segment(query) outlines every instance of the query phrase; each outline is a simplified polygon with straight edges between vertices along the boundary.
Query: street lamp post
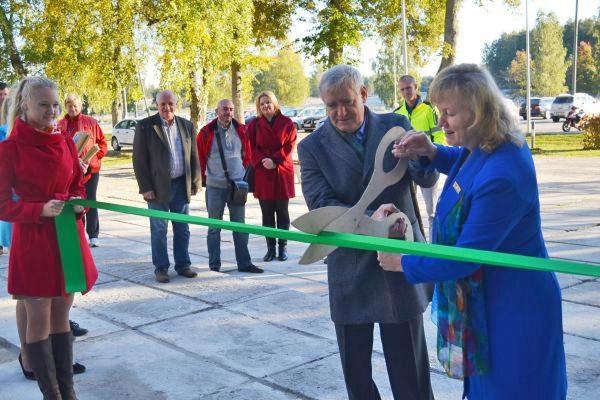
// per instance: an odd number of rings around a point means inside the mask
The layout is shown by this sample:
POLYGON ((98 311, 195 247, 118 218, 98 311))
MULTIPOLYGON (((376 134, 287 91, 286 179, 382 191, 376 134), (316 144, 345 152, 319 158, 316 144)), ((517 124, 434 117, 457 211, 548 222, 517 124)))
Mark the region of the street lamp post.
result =
POLYGON ((530 54, 529 31, 528 6, 528 0, 526 0, 525 3, 526 29, 526 44, 527 62, 526 69, 527 77, 526 100, 526 109, 527 131, 527 135, 531 135, 531 148, 534 149, 535 147, 535 132, 532 133, 531 128, 531 116, 530 112, 531 94, 531 75, 530 68, 531 70, 530 54))
POLYGON ((576 92, 576 82, 577 68, 578 46, 578 0, 576 0, 575 7, 574 35, 573 52, 573 66, 572 71, 573 69, 572 80, 572 92, 574 96, 576 92))
POLYGON ((405 0, 402 0, 402 10, 403 32, 403 45, 404 67, 404 75, 408 75, 408 57, 407 50, 408 52, 407 40, 406 15, 405 4, 405 0))

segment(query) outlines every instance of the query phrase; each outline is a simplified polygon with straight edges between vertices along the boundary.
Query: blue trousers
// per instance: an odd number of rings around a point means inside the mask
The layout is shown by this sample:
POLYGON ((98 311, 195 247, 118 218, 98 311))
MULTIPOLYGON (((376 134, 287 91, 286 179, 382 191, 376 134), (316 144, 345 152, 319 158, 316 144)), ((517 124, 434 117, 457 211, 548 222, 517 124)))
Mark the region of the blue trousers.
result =
MULTIPOLYGON (((150 218, 151 245, 152 253, 152 261, 155 267, 155 272, 160 271, 166 272, 170 265, 167 248, 167 239, 168 221, 162 219, 150 218)), ((184 214, 189 214, 189 205, 187 196, 186 181, 185 176, 171 180, 171 198, 168 204, 163 204, 153 201, 148 201, 148 208, 154 210, 169 211, 184 214)), ((172 222, 173 232, 173 250, 175 265, 175 270, 178 272, 187 268, 191 265, 189 254, 189 240, 190 234, 188 224, 182 223, 172 222)))
MULTIPOLYGON (((206 204, 209 218, 218 219, 223 219, 225 204, 229 207, 230 221, 245 223, 245 205, 239 206, 232 206, 227 203, 227 189, 207 186, 205 195, 206 197, 206 204)), ((251 265, 251 258, 248 249, 248 240, 249 236, 247 233, 233 232, 233 236, 236 260, 238 269, 243 269, 251 265)), ((220 246, 220 233, 221 229, 215 228, 209 228, 207 238, 207 246, 209 254, 209 267, 213 270, 217 270, 221 267, 220 246)))

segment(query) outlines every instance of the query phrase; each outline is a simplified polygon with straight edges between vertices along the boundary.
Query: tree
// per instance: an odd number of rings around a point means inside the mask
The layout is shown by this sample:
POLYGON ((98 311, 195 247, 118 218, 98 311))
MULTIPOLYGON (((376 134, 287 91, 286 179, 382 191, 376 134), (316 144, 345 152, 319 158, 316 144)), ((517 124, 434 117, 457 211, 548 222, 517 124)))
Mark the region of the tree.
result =
POLYGON ((364 22, 364 16, 360 13, 361 8, 358 1, 348 0, 327 0, 324 7, 318 11, 315 17, 317 28, 315 32, 303 38, 304 45, 303 50, 309 55, 315 58, 317 62, 329 68, 334 65, 353 61, 345 51, 351 49, 357 49, 363 38, 363 32, 366 25, 364 22))
POLYGON ((551 13, 547 14, 542 11, 537 15, 536 25, 532 31, 531 36, 531 49, 532 61, 535 65, 535 74, 532 74, 533 86, 536 90, 536 93, 541 96, 554 96, 566 90, 565 82, 566 72, 568 65, 566 61, 566 50, 562 43, 563 28, 555 14, 551 13))
MULTIPOLYGON (((600 31, 600 16, 594 16, 593 18, 581 19, 578 22, 578 43, 585 42, 590 44, 593 50, 597 49, 598 39, 595 34, 595 33, 600 31)), ((564 47, 567 49, 567 57, 572 57, 573 53, 574 31, 574 20, 569 20, 564 27, 563 38, 562 38, 564 47)))
POLYGON ((309 94, 309 82, 305 75, 300 56, 289 47, 285 47, 278 52, 269 70, 263 71, 257 78, 257 82, 254 88, 254 96, 263 90, 272 90, 276 95, 281 104, 298 106, 301 105, 309 94))
POLYGON ((498 84, 502 88, 509 88, 514 81, 509 75, 509 69, 518 51, 524 51, 526 46, 525 39, 525 30, 517 32, 504 33, 490 44, 485 44, 483 52, 483 59, 484 63, 498 84))
MULTIPOLYGON (((513 83, 513 85, 516 89, 516 93, 520 96, 526 96, 527 86, 527 53, 524 51, 518 50, 515 57, 512 61, 508 69, 508 80, 513 83)), ((534 70, 534 66, 532 62, 531 67, 532 71, 534 70)))
MULTIPOLYGON (((394 76, 397 80, 402 74, 394 73, 393 67, 395 62, 393 61, 394 55, 393 48, 388 47, 383 49, 383 51, 379 53, 373 65, 373 69, 375 73, 372 79, 373 90, 377 94, 387 107, 394 108, 398 106, 401 99, 401 94, 398 92, 394 94, 394 76)), ((420 76, 417 69, 415 68, 408 71, 416 79, 417 83, 420 81, 420 76)))
POLYGON ((8 57, 0 59, 0 75, 4 81, 10 82, 25 77, 28 73, 28 68, 26 65, 26 61, 21 49, 17 45, 18 37, 23 24, 25 10, 29 7, 34 8, 38 6, 34 1, 27 3, 20 1, 9 0, 11 1, 0 1, 0 51, 8 57))
MULTIPOLYGON (((592 46, 587 42, 581 41, 578 52, 577 67, 577 92, 585 92, 592 95, 596 95, 600 94, 600 89, 599 82, 600 78, 593 54, 592 46)), ((572 64, 570 64, 567 73, 567 77, 572 77, 572 64)), ((571 88, 572 81, 568 79, 569 88, 572 92, 572 86, 571 88)))
MULTIPOLYGON (((444 31, 442 51, 442 58, 440 64, 439 71, 450 65, 454 64, 455 59, 458 35, 458 30, 457 19, 462 0, 445 0, 445 14, 444 31)), ((519 5, 521 0, 502 0, 511 7, 515 7, 519 5)), ((476 3, 481 6, 487 0, 475 0, 476 3)))

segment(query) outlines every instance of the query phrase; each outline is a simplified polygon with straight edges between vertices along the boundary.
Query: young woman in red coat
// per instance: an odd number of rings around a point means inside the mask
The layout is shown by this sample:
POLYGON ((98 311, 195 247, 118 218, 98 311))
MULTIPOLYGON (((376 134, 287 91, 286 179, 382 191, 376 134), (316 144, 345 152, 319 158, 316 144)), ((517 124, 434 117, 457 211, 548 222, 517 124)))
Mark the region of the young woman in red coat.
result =
MULTIPOLYGON (((24 301, 27 315, 27 327, 25 351, 45 399, 74 400, 76 396, 73 387, 72 363, 73 339, 69 324, 69 313, 74 294, 66 294, 55 228, 54 219, 63 209, 64 201, 76 197, 84 197, 85 191, 82 181, 82 172, 73 141, 64 133, 56 130, 56 119, 59 109, 59 102, 56 84, 44 77, 27 77, 21 81, 12 96, 13 101, 8 121, 10 136, 0 144, 0 219, 13 222, 13 233, 8 275, 8 291, 15 298, 24 301), (18 200, 13 200, 13 191, 18 196, 18 200)), ((97 278, 97 271, 86 242, 82 222, 78 220, 79 238, 86 278, 86 292, 91 289, 97 278)), ((75 211, 81 215, 83 208, 76 206, 75 211)))
MULTIPOLYGON (((255 169, 255 181, 254 196, 259 199, 262 213, 263 226, 276 227, 282 229, 289 229, 290 221, 288 209, 289 199, 295 197, 292 153, 297 137, 297 132, 292 120, 282 114, 277 99, 271 91, 264 91, 258 95, 256 101, 257 117, 248 124, 247 131, 249 133, 252 147, 252 162, 255 169)), ((266 238, 268 250, 263 259, 268 262, 275 258, 275 238, 266 238)), ((279 238, 278 260, 283 261, 287 260, 286 241, 279 238)))

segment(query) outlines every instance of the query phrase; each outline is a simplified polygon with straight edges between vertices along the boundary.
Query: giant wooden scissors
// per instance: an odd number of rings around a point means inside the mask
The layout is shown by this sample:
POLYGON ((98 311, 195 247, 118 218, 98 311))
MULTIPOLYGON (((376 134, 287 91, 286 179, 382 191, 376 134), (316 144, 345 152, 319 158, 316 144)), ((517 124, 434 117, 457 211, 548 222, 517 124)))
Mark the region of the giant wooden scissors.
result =
MULTIPOLYGON (((339 206, 328 206, 312 210, 293 221, 292 225, 303 232, 317 234, 323 231, 357 234, 380 237, 388 237, 391 228, 399 218, 403 218, 406 226, 405 240, 413 241, 413 231, 409 220, 405 214, 401 212, 394 213, 380 221, 376 221, 364 214, 368 206, 388 187, 400 181, 406 172, 408 165, 408 160, 400 159, 392 170, 385 172, 383 168, 383 160, 389 145, 406 134, 405 130, 400 127, 394 127, 385 134, 378 146, 374 163, 374 170, 370 180, 359 201, 351 208, 339 206)), ((321 260, 335 250, 336 246, 316 244, 311 244, 305 251, 298 264, 310 264, 321 260)))

